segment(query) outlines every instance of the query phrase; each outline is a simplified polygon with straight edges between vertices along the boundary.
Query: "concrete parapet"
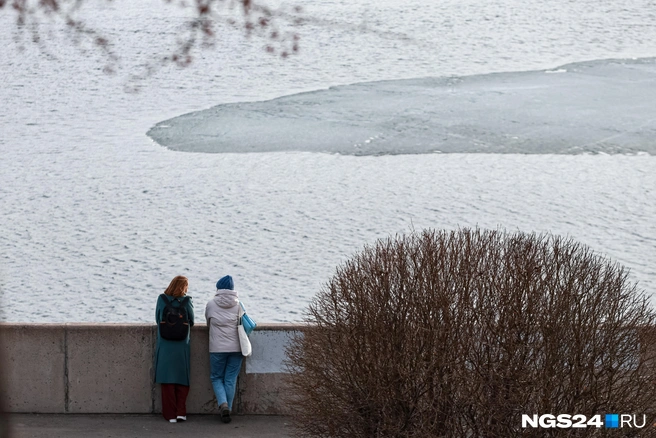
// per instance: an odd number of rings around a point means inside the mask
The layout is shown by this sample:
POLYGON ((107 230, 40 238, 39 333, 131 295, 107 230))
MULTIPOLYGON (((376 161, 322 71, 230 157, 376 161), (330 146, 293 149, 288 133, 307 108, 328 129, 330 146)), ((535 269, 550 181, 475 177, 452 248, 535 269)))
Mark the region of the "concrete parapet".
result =
POLYGON ((252 333, 250 337, 253 350, 252 356, 245 361, 245 365, 240 375, 240 385, 238 389, 240 412, 247 414, 259 413, 264 414, 286 414, 287 410, 284 403, 284 399, 287 387, 286 380, 289 376, 286 372, 285 355, 285 347, 289 342, 293 333, 301 329, 298 325, 288 324, 268 324, 259 326, 258 330, 252 333))
MULTIPOLYGON (((187 406, 188 412, 205 414, 218 413, 218 407, 210 381, 209 340, 209 334, 208 327, 203 324, 198 324, 192 327, 190 360, 191 364, 190 391, 187 406)), ((157 390, 157 401, 155 405, 157 412, 161 412, 161 395, 159 390, 157 390)))
MULTIPOLYGON (((4 359, 6 407, 10 413, 161 413, 160 386, 153 383, 153 360, 156 338, 156 326, 147 324, 21 324, 0 323, 0 359, 4 359)), ((286 410, 282 401, 286 388, 285 381, 284 352, 291 333, 302 328, 292 324, 260 324, 251 336, 253 355, 246 359, 239 378, 234 408, 237 413, 250 414, 284 414, 286 410)), ((191 342, 191 386, 187 405, 188 413, 217 413, 218 409, 209 377, 208 327, 202 323, 192 327, 191 342)))
POLYGON ((257 374, 248 374, 243 372, 240 376, 239 395, 239 412, 245 414, 285 415, 289 413, 284 402, 287 387, 286 380, 289 374, 281 373, 257 374))
POLYGON ((8 412, 23 412, 59 413, 65 412, 68 395, 68 382, 66 362, 66 331, 64 325, 37 324, 2 324, 0 328, 0 337, 2 341, 0 358, 4 360, 4 370, 6 374, 5 401, 8 412))
POLYGON ((154 327, 150 325, 88 324, 66 324, 67 340, 68 404, 66 411, 72 413, 113 413, 120 412, 149 413, 152 409, 152 383, 153 343, 154 327))

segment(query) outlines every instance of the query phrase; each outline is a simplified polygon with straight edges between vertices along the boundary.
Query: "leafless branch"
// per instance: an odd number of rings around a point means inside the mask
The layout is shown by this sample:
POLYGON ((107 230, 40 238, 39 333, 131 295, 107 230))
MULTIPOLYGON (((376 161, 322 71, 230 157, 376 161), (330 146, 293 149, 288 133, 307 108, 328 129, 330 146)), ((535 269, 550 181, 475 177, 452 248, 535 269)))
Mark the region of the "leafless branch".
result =
MULTIPOLYGON (((464 229, 457 231, 426 231, 375 243, 338 268, 334 276, 310 304, 308 321, 314 327, 296 337, 288 351, 294 425, 299 436, 348 437, 445 437, 606 436, 607 429, 521 429, 521 414, 561 413, 594 415, 610 412, 628 412, 653 415, 656 392, 656 347, 655 316, 646 295, 629 282, 625 269, 572 240, 554 236, 464 229)), ((623 431, 611 430, 614 436, 637 436, 653 430, 628 429, 623 431)))

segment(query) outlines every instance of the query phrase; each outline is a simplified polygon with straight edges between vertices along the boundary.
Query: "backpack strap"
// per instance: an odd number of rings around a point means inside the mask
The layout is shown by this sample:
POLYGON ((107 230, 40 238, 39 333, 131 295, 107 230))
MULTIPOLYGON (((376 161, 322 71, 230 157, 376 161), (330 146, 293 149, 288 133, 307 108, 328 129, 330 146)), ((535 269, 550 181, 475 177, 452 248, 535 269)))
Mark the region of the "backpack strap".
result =
POLYGON ((166 298, 166 294, 162 293, 159 297, 158 299, 161 299, 164 303, 164 307, 162 308, 160 317, 163 321, 165 315, 166 309, 170 304, 170 301, 166 298))
POLYGON ((242 325, 242 318, 245 313, 244 310, 242 303, 239 300, 238 311, 238 322, 237 326, 242 325))
POLYGON ((169 305, 176 301, 182 306, 184 306, 188 300, 189 298, 190 297, 186 296, 181 299, 178 297, 174 297, 170 300, 167 298, 165 294, 161 294, 160 296, 162 297, 166 305, 169 305))
POLYGON ((178 301, 179 305, 179 308, 181 308, 185 310, 186 313, 186 304, 190 297, 186 296, 181 299, 174 297, 170 300, 169 301, 167 297, 164 293, 159 296, 164 300, 165 306, 172 306, 174 301, 178 301))

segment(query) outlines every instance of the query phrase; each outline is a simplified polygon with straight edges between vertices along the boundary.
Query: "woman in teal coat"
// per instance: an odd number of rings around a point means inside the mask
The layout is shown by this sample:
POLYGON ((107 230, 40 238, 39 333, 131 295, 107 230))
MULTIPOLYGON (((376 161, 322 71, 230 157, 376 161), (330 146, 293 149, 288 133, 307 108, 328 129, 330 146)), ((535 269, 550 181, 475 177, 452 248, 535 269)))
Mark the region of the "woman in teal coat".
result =
POLYGON ((183 276, 177 276, 171 282, 165 292, 158 297, 156 308, 156 321, 158 326, 154 368, 155 368, 155 383, 161 383, 162 399, 162 415, 172 423, 186 420, 186 401, 189 390, 190 376, 190 327, 194 325, 194 315, 191 297, 187 297, 188 279, 183 276), (176 336, 181 339, 172 341, 176 336))

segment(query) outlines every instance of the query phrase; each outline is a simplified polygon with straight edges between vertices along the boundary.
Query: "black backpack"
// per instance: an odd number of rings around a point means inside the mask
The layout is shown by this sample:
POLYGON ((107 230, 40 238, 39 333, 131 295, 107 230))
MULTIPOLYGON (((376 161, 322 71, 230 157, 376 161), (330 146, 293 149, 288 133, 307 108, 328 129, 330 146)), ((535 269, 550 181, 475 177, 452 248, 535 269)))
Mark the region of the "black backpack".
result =
POLYGON ((162 339, 178 341, 187 339, 189 331, 189 320, 186 308, 186 304, 190 297, 185 297, 180 300, 179 298, 174 298, 173 300, 169 301, 163 293, 161 296, 165 301, 166 305, 162 313, 162 319, 159 324, 159 331, 162 339), (179 306, 177 307, 173 305, 174 300, 179 302, 179 306))

